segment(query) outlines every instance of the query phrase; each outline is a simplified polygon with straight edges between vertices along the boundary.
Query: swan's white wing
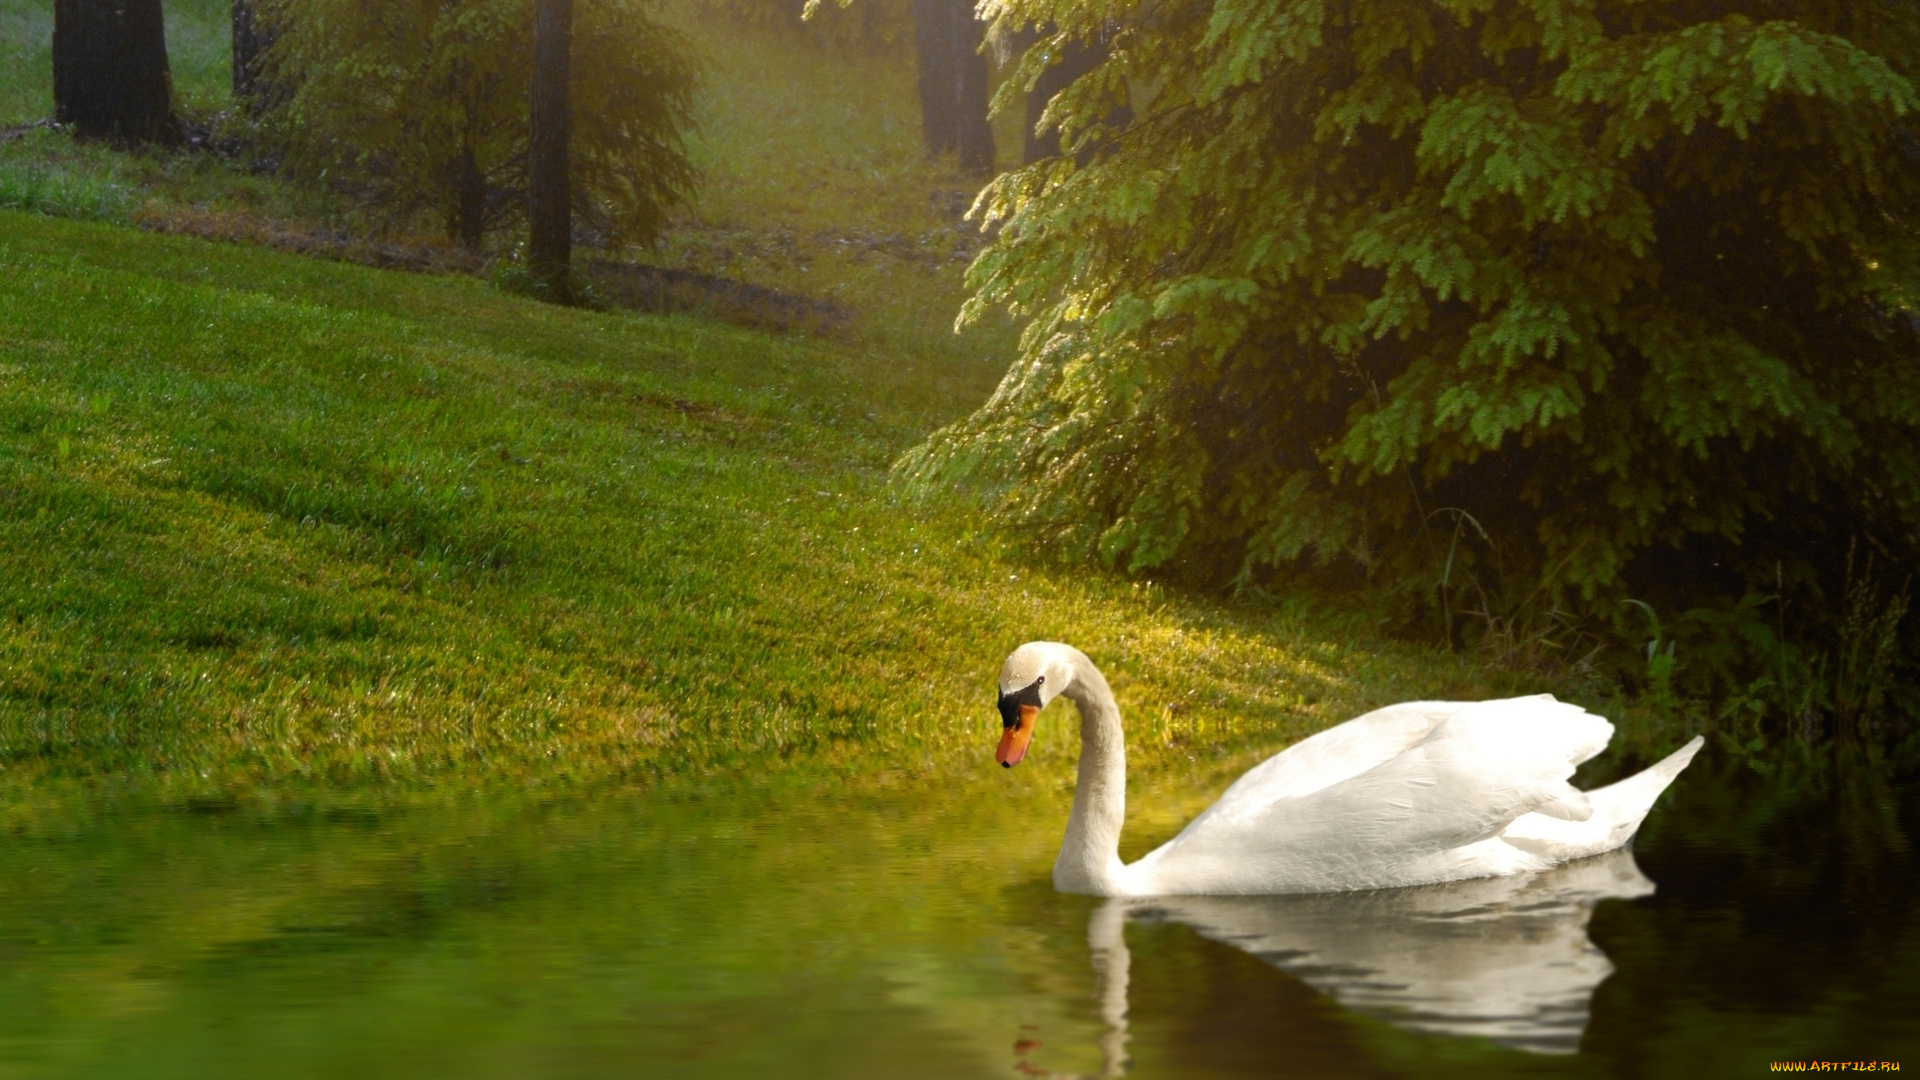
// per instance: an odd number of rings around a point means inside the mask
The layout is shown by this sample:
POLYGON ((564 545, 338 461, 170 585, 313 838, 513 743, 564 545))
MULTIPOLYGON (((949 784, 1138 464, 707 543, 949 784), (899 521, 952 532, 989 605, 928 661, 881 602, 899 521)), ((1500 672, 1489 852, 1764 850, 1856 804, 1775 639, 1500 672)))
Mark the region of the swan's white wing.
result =
POLYGON ((1364 772, 1401 754, 1427 736, 1437 724, 1471 704, 1463 702, 1423 701, 1397 704, 1370 712, 1301 740, 1251 769, 1232 784, 1211 807, 1188 825, 1188 831, 1227 821, 1247 820, 1279 799, 1302 797, 1364 772))
POLYGON ((1501 833, 1500 840, 1506 844, 1535 855, 1556 861, 1577 859, 1619 848, 1631 840, 1660 794, 1686 768, 1705 741, 1697 736, 1654 766, 1614 784, 1585 793, 1594 812, 1587 820, 1557 820, 1534 812, 1519 817, 1501 833))
POLYGON ((1463 704, 1399 753, 1360 772, 1306 793, 1274 799, 1250 813, 1219 814, 1199 821, 1138 865, 1140 892, 1191 893, 1297 892, 1396 886, 1539 868, 1551 863, 1504 843, 1486 844, 1519 816, 1535 811, 1577 821, 1592 816, 1586 797, 1566 783, 1577 765, 1603 749, 1614 730, 1607 720, 1546 696, 1463 704))
POLYGON ((1427 850, 1456 847, 1491 838, 1521 814, 1538 811, 1581 821, 1591 814, 1585 795, 1567 784, 1577 765, 1605 748, 1614 728, 1608 721, 1573 705, 1544 696, 1475 703, 1451 715, 1408 751, 1361 774, 1309 796, 1270 807, 1261 818, 1290 834, 1304 828, 1330 829, 1372 849, 1427 850))

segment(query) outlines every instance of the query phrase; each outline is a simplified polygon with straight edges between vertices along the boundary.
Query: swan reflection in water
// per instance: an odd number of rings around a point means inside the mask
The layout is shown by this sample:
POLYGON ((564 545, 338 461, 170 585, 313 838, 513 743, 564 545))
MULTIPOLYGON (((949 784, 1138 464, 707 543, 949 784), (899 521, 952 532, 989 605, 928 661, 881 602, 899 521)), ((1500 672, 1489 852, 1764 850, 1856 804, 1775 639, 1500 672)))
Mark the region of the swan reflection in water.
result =
POLYGON ((1587 1024, 1591 995, 1614 967, 1586 935, 1592 912, 1601 899, 1643 897, 1655 891, 1626 848, 1539 873, 1370 892, 1279 896, 1112 898, 1094 912, 1088 931, 1098 982, 1106 1077, 1126 1071, 1128 954, 1123 931, 1126 919, 1184 924, 1211 940, 1242 949, 1308 984, 1344 1007, 1417 1032, 1479 1037, 1522 1050, 1554 1054, 1574 1054, 1587 1024))

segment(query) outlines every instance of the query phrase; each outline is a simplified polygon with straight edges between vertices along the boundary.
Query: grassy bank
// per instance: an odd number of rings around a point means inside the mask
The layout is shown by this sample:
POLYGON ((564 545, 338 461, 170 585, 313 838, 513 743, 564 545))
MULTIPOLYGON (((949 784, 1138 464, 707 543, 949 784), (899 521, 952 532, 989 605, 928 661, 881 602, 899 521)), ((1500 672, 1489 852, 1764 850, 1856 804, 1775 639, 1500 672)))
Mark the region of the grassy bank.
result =
MULTIPOLYGON (((687 319, 557 310, 503 295, 477 282, 375 271, 102 226, 9 213, 0 218, 0 526, 0 745, 10 774, 149 772, 235 783, 281 776, 432 777, 467 770, 558 775, 716 767, 748 758, 855 755, 866 769, 920 769, 973 760, 993 734, 992 675, 1006 650, 1031 637, 1077 642, 1113 669, 1143 764, 1201 754, 1231 760, 1389 699, 1488 689, 1454 659, 1375 641, 1359 626, 1299 610, 1235 609, 1100 575, 1028 565, 949 517, 892 502, 884 472, 894 453, 986 392, 991 371, 856 346, 758 334, 687 319)), ((1043 754, 1070 753, 1069 739, 1048 739, 1043 754)))

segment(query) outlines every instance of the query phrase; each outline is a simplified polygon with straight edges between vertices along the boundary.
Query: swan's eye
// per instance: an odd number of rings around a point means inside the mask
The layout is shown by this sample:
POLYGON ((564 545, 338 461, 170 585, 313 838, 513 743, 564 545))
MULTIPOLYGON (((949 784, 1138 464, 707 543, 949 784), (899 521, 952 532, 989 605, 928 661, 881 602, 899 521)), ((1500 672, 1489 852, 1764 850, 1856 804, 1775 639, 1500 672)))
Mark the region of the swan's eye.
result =
POLYGON ((1010 728, 1017 727, 1020 722, 1020 706, 1042 707, 1043 703, 1040 696, 1040 688, 1044 681, 1043 675, 1028 686, 1018 691, 999 694, 998 707, 1003 719, 1003 727, 1010 728))

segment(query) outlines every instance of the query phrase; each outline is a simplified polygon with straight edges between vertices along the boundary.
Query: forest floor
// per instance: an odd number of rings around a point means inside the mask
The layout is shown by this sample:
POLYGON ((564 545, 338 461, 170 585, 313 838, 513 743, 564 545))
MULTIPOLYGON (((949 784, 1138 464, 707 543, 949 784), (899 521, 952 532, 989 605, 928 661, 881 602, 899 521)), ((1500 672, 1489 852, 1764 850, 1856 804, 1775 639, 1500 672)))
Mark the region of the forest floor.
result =
MULTIPOLYGON (((1365 613, 1310 598, 1243 604, 1044 560, 954 508, 904 502, 887 477, 896 455, 984 399, 1013 355, 1013 328, 1001 321, 957 335, 950 329, 977 234, 953 215, 966 189, 919 157, 909 69, 748 33, 717 38, 700 157, 706 193, 650 258, 659 266, 727 277, 853 311, 832 333, 766 332, 692 315, 558 309, 512 295, 473 275, 402 273, 130 228, 148 214, 245 214, 343 229, 351 212, 205 153, 122 155, 34 128, 1 146, 0 249, 0 781, 144 782, 233 793, 299 777, 344 784, 572 783, 803 758, 850 775, 916 777, 977 769, 997 736, 993 676, 1006 651, 1036 637, 1075 642, 1106 668, 1127 713, 1135 772, 1216 765, 1223 776, 1309 732, 1389 701, 1568 689, 1468 658, 1386 639, 1365 613)), ((30 88, 39 5, 0 0, 0 126, 34 119, 30 88)), ((172 37, 183 101, 216 103, 225 71, 191 49, 218 52, 225 1, 170 4, 175 20, 206 24, 172 37)), ((1071 759, 1071 738, 1037 741, 1036 763, 1071 759)))

